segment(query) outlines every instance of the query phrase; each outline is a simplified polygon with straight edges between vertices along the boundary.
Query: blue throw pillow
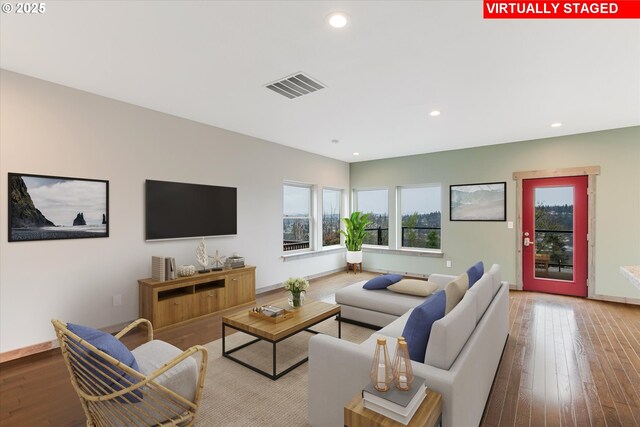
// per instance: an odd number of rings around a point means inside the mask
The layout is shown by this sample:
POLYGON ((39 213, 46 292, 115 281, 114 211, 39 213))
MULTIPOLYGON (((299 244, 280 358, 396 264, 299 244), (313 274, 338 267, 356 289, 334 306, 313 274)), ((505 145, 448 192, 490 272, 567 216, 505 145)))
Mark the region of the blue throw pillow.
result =
POLYGON ((398 282, 402 280, 402 276, 398 274, 391 274, 389 275, 384 275, 378 276, 370 280, 363 285, 363 288, 370 290, 385 289, 389 286, 398 282))
POLYGON ((424 362, 426 350, 432 326, 434 322, 444 317, 446 304, 446 296, 444 290, 440 290, 427 299, 427 300, 413 310, 409 317, 402 333, 402 335, 407 343, 409 353, 411 360, 422 363, 424 362))
POLYGON ((469 288, 470 288, 481 278, 484 273, 484 269, 483 262, 479 261, 468 269, 467 273, 469 280, 469 288))
MULTIPOLYGON (((140 370, 133 354, 117 338, 105 332, 84 326, 68 323, 67 326, 70 331, 82 339, 98 349, 137 371, 140 370)), ((110 386, 117 391, 127 387, 138 381, 123 371, 113 367, 105 360, 93 352, 89 351, 80 344, 76 343, 80 348, 80 352, 83 366, 93 374, 101 381, 110 386), (111 367, 110 369, 102 366, 101 363, 111 367)), ((139 390, 123 395, 123 399, 118 399, 118 401, 135 403, 139 401, 133 394, 142 399, 142 394, 139 390)))

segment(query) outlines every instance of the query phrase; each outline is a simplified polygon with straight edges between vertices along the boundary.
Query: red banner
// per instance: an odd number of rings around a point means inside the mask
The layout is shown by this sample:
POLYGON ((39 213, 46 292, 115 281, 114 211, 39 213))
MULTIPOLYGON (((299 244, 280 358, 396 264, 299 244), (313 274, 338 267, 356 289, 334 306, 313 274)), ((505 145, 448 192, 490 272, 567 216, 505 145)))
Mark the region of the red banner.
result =
POLYGON ((596 1, 523 1, 519 0, 511 1, 483 0, 483 19, 640 19, 640 0, 596 1))

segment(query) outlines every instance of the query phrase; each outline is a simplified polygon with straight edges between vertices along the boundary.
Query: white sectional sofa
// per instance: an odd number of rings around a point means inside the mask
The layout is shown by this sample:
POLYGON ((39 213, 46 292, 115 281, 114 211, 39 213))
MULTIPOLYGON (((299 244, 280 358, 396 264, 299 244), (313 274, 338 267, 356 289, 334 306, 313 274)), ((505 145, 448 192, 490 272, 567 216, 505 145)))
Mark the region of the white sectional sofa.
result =
MULTIPOLYGON (((341 306, 341 317, 343 321, 378 328, 384 327, 425 301, 425 297, 414 296, 390 291, 385 289, 370 291, 362 287, 366 282, 366 280, 348 286, 337 291, 335 295, 336 303, 341 306)), ((448 283, 448 276, 432 275, 437 281, 439 276, 445 282, 443 286, 448 283)))
MULTIPOLYGON (((509 289, 507 283, 500 280, 500 267, 494 264, 465 294, 461 301, 444 317, 433 323, 424 362, 412 362, 414 373, 427 379, 427 387, 441 393, 443 400, 442 426, 447 427, 466 427, 479 425, 508 334, 509 289)), ((309 345, 309 378, 308 409, 309 421, 313 427, 334 426, 343 426, 343 408, 363 387, 368 381, 368 376, 377 337, 381 335, 386 337, 391 353, 413 309, 409 309, 361 344, 357 344, 320 334, 311 338, 309 345)), ((429 279, 442 289, 454 276, 432 274, 429 279)), ((379 308, 387 303, 384 292, 375 294, 379 291, 367 291, 380 296, 379 305, 372 312, 373 317, 390 310, 379 308)))

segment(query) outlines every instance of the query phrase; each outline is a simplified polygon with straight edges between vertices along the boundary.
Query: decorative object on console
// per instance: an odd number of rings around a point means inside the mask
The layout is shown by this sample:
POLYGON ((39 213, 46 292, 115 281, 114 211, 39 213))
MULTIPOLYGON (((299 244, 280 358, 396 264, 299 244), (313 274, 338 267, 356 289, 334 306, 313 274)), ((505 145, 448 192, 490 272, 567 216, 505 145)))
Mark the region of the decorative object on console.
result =
POLYGON ((394 358, 393 367, 394 381, 396 388, 402 391, 406 391, 410 389, 414 380, 414 376, 412 368, 407 344, 403 337, 399 337, 397 343, 396 352, 394 358))
POLYGON ((45 240, 109 237, 108 209, 109 181, 100 180, 14 173, 8 173, 8 242, 45 240))
POLYGON ((182 265, 178 267, 177 272, 179 277, 188 277, 194 275, 196 270, 195 266, 191 265, 182 265))
POLYGON ((165 279, 168 280, 172 280, 176 279, 177 275, 175 259, 176 258, 168 257, 166 258, 165 259, 165 279))
POLYGON ((450 221, 506 221, 506 182, 493 182, 491 183, 456 185, 450 185, 450 221))
POLYGON ((393 380, 392 364, 388 352, 386 342, 386 338, 378 338, 370 371, 370 378, 373 388, 379 391, 384 392, 388 391, 393 380))
POLYGON ((226 258, 226 259, 224 263, 224 269, 231 269, 240 268, 244 267, 244 263, 245 263, 244 257, 241 256, 237 253, 235 253, 231 256, 226 258))
POLYGON ((296 308, 301 307, 303 302, 306 291, 309 287, 309 283, 306 279, 302 278, 288 278, 283 284, 284 289, 288 292, 288 301, 290 306, 296 308))
POLYGON ((216 250, 214 255, 209 257, 212 261, 213 262, 213 266, 212 270, 215 271, 219 271, 223 269, 224 264, 226 257, 222 255, 220 255, 218 250, 216 250))
POLYGON ((360 264, 362 261, 362 246, 364 239, 367 235, 366 228, 371 222, 368 220, 369 214, 364 214, 361 212, 355 211, 348 217, 342 218, 342 220, 345 225, 346 230, 340 230, 340 233, 345 236, 345 244, 347 249, 346 262, 349 264, 360 264))
POLYGON ((159 281, 165 281, 166 279, 165 269, 166 269, 165 261, 165 257, 156 256, 152 256, 152 279, 159 281))
POLYGON ((209 264, 209 257, 207 253, 206 243, 204 237, 203 237, 196 250, 196 259, 198 263, 202 268, 198 273, 205 273, 211 271, 207 268, 209 264))

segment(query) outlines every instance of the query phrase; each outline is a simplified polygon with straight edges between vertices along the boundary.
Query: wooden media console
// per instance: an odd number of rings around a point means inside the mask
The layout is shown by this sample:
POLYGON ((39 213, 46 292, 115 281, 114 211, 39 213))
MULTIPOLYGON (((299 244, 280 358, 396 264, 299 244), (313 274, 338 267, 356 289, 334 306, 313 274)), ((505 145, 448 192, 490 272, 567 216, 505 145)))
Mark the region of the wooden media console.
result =
POLYGON ((139 316, 151 321, 155 330, 218 312, 233 307, 248 304, 255 304, 255 266, 247 266, 240 268, 193 275, 172 280, 162 281, 154 280, 150 278, 138 280, 139 286, 139 316))

